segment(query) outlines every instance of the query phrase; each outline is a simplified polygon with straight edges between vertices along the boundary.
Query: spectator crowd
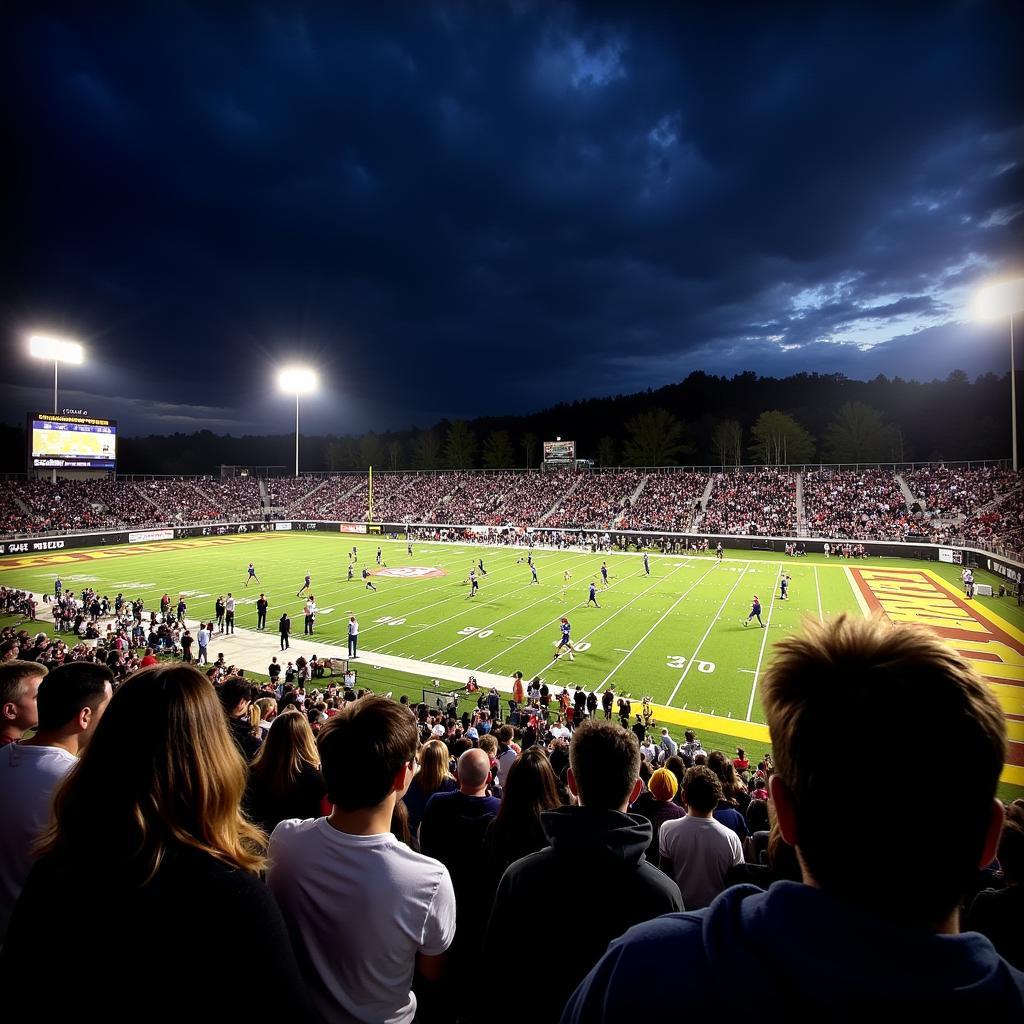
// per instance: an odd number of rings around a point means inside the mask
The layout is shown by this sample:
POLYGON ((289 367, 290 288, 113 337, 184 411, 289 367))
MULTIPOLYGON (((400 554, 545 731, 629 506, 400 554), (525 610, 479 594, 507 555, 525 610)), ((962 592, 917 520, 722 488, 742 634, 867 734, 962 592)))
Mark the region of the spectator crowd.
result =
MULTIPOLYGON (((713 474, 669 470, 513 471, 416 473, 388 472, 373 476, 373 517, 376 522, 430 524, 440 528, 480 527, 547 530, 558 545, 574 530, 670 532, 796 536, 799 530, 798 479, 802 479, 804 534, 832 539, 901 539, 919 534, 945 541, 960 537, 1020 552, 1024 547, 1020 522, 1021 475, 1000 467, 951 467, 936 465, 902 473, 908 489, 924 503, 925 512, 911 512, 897 474, 888 469, 791 471, 771 468, 713 474), (705 508, 700 505, 711 480, 705 508)), ((262 488, 257 478, 172 478, 8 481, 0 494, 0 531, 7 535, 202 524, 283 516, 316 520, 362 522, 369 517, 369 482, 364 474, 266 478, 262 488)))
MULTIPOLYGON (((775 759, 705 749, 692 731, 680 743, 656 723, 646 698, 635 714, 628 696, 552 688, 516 674, 509 697, 478 690, 475 700, 413 704, 357 689, 353 680, 321 682, 306 664, 288 680, 275 659, 261 685, 228 666, 206 670, 148 654, 130 667, 103 657, 52 657, 46 637, 4 637, 0 665, 0 979, 11 1020, 42 1006, 55 1019, 74 1012, 95 976, 95 957, 71 947, 54 959, 54 937, 73 911, 78 933, 118 967, 118 991, 103 1016, 126 1021, 159 989, 159 1019, 230 1014, 253 998, 261 1013, 301 1022, 622 1022, 646 1007, 686 1006, 687 1015, 737 1016, 744 1008, 772 1021, 804 1012, 831 1020, 883 1006, 936 1015, 984 1012, 988 1019, 1018 1019, 1024 1010, 1024 801, 1005 805, 994 798, 1008 743, 1002 708, 974 670, 927 630, 841 615, 782 641, 761 685, 775 759), (865 724, 846 714, 849 700, 915 723, 921 739, 955 735, 959 759, 944 778, 944 798, 954 817, 940 841, 924 844, 883 756, 832 772, 833 750, 857 749, 865 724), (510 954, 536 964, 519 995, 478 999, 481 964, 499 972, 510 954), (268 970, 253 977, 253 951, 268 970)), ((0 592, 0 602, 18 604, 18 592, 0 592)))

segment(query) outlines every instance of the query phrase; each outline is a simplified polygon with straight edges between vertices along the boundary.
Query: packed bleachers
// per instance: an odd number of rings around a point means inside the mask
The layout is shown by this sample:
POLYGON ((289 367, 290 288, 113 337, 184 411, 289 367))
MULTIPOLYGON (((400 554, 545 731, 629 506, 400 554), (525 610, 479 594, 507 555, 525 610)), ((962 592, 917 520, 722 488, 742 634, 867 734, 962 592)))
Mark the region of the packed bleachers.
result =
POLYGON ((266 483, 269 505, 273 508, 288 510, 295 506, 313 490, 321 482, 321 478, 310 476, 289 476, 267 478, 266 483))
POLYGON ((685 532, 691 529, 698 503, 707 485, 708 477, 705 473, 677 471, 647 473, 646 484, 634 503, 623 514, 620 527, 627 530, 642 529, 685 532))
POLYGON ((928 521, 924 514, 910 512, 898 482, 891 471, 869 469, 860 471, 844 470, 820 470, 805 473, 803 495, 808 535, 835 539, 850 539, 861 540, 873 538, 903 540, 910 534, 927 533, 928 521))
POLYGON ((545 526, 553 528, 607 528, 617 526, 630 511, 630 501, 633 494, 644 480, 645 474, 638 470, 604 470, 588 474, 579 487, 566 497, 544 521, 545 526))
POLYGON ((751 471, 723 473, 716 476, 699 528, 701 532, 709 534, 724 533, 763 535, 794 535, 797 527, 797 473, 783 470, 766 469, 751 471))
MULTIPOLYGON (((788 470, 760 469, 714 474, 705 510, 698 510, 709 476, 693 471, 620 469, 603 471, 382 473, 374 477, 374 519, 380 522, 529 527, 560 531, 576 529, 658 531, 798 536, 797 473, 788 470)), ((897 474, 890 469, 813 470, 803 473, 804 536, 855 540, 900 539, 919 534, 949 542, 960 537, 1019 552, 1022 548, 1019 496, 997 501, 1021 485, 1021 475, 1000 467, 950 467, 936 464, 903 473, 907 487, 925 503, 924 513, 910 512, 897 474)), ((169 478, 73 480, 8 480, 0 491, 0 530, 5 536, 121 527, 138 528, 264 518, 260 484, 254 477, 221 478, 169 478)), ((265 484, 270 507, 296 518, 363 522, 368 516, 369 483, 363 473, 269 478, 265 484)))
POLYGON ((1020 483, 1020 476, 1009 469, 997 466, 976 467, 933 465, 906 472, 902 474, 913 494, 925 504, 930 515, 937 517, 948 517, 970 514, 1020 483))

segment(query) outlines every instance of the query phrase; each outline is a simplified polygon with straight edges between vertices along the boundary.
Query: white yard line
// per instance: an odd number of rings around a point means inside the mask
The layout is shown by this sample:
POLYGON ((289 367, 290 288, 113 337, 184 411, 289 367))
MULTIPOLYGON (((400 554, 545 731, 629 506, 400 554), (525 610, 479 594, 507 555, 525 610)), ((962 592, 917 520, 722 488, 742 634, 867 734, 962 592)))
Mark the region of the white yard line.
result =
POLYGON ((720 606, 714 618, 709 625, 705 633, 694 650, 693 654, 688 660, 683 673, 677 683, 666 703, 670 707, 677 693, 695 661, 700 650, 713 628, 720 618, 732 595, 751 565, 748 561, 747 565, 739 575, 720 606))
POLYGON ((660 624, 683 600, 695 588, 713 571, 714 565, 707 570, 685 590, 655 622, 641 638, 630 648, 619 662, 595 689, 600 691, 641 645, 654 631, 660 624))
POLYGON ((746 720, 750 722, 758 679, 760 674, 761 666, 768 636, 768 630, 771 620, 771 613, 773 608, 775 597, 775 591, 778 585, 778 581, 781 576, 782 568, 780 564, 779 572, 774 585, 767 618, 764 628, 764 636, 762 640, 761 647, 755 672, 746 716, 746 720))
MULTIPOLYGON (((606 618, 596 625, 579 639, 584 641, 606 625, 619 614, 627 608, 643 597, 660 583, 668 579, 682 568, 688 563, 682 563, 671 571, 668 575, 659 578, 653 583, 623 605, 606 618)), ((545 672, 557 663, 553 658, 540 672, 545 672)), ((544 628, 552 623, 548 623, 544 628)), ((551 620, 553 622, 559 620, 551 620)))
MULTIPOLYGON (((478 632, 492 628, 501 622, 520 614, 546 601, 550 600, 553 595, 545 593, 536 600, 515 609, 499 618, 492 621, 479 628, 478 632)), ((476 635, 476 633, 461 636, 455 641, 425 657, 428 660, 439 655, 476 635)), ((417 632, 441 624, 453 618, 463 617, 471 613, 469 608, 463 607, 455 614, 414 632, 417 632)), ((526 590, 533 584, 527 584, 519 589, 526 590)), ((405 635, 410 636, 415 634, 411 633, 405 635)))
POLYGON ((816 587, 819 621, 823 621, 823 617, 822 602, 819 579, 817 565, 814 568, 814 575, 816 587))
POLYGON ((866 617, 870 617, 870 609, 862 593, 853 576, 849 566, 843 566, 844 572, 862 613, 866 617))
MULTIPOLYGON (((447 617, 427 624, 409 632, 403 633, 398 639, 386 643, 378 649, 382 651, 426 630, 470 613, 470 609, 461 604, 458 611, 447 617)), ((456 595, 450 593, 439 601, 408 611, 405 617, 416 616, 428 609, 452 601, 456 595)), ((532 583, 526 583, 506 592, 502 596, 512 596, 531 589, 532 583)), ((375 623, 369 627, 370 630, 386 624, 382 623, 375 623)), ((561 564, 560 560, 557 564, 561 564)))
MULTIPOLYGON (((525 637, 496 654, 484 662, 477 666, 478 670, 482 669, 487 665, 500 658, 519 645, 526 639, 530 639, 539 633, 547 629, 554 623, 559 622, 564 612, 561 612, 556 618, 547 621, 540 626, 525 637)), ((628 576, 618 579, 602 592, 606 592, 619 584, 642 574, 642 566, 640 571, 633 573, 628 576)), ((579 609, 584 607, 589 603, 581 601, 567 610, 574 612, 579 609)))

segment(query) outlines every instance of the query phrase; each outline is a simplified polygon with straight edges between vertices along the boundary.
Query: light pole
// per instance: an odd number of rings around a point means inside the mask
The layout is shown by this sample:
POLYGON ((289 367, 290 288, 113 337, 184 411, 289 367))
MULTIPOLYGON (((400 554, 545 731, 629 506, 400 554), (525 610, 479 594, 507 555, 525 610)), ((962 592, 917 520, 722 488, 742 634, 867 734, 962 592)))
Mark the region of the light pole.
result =
POLYGON ((1014 316, 1024 311, 1024 277, 992 283, 982 288, 977 294, 975 302, 976 315, 984 320, 1009 319, 1010 351, 1011 418, 1012 450, 1012 469, 1016 472, 1018 467, 1017 420, 1015 373, 1015 360, 1013 326, 1014 316))
MULTIPOLYGON (((53 411, 55 415, 59 412, 58 401, 58 367, 61 362, 81 364, 84 358, 84 351, 81 344, 73 340, 43 335, 34 334, 29 337, 29 352, 32 357, 53 361, 54 369, 54 388, 53 411)), ((51 481, 56 484, 56 467, 53 467, 51 481)))
POLYGON ((314 392, 317 386, 317 378, 315 373, 308 368, 296 367, 290 367, 280 370, 278 377, 279 388, 285 393, 294 394, 295 398, 295 476, 299 477, 299 395, 314 392))

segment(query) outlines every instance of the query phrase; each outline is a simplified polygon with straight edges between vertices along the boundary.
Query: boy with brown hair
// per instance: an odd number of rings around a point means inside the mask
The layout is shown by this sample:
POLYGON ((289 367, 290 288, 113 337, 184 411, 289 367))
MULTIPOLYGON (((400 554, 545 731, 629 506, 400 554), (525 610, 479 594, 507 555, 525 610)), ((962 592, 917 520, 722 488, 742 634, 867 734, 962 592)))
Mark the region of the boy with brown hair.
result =
POLYGON ((1006 1020, 1019 1018, 1024 1008, 1024 975, 1001 959, 989 941, 976 933, 959 934, 958 903, 977 869, 992 862, 1002 827, 1003 809, 995 795, 1006 751, 1006 732, 1001 707, 975 670, 938 636, 921 627, 891 625, 885 618, 861 619, 844 614, 781 641, 764 679, 762 697, 777 766, 769 785, 781 837, 797 851, 804 883, 776 882, 766 893, 748 885, 729 888, 705 910, 667 916, 631 930, 611 947, 572 997, 562 1018, 565 1024, 633 1019, 636 977, 645 977, 645 997, 656 1003, 685 992, 688 1013, 746 1013, 754 992, 762 1019, 793 1019, 814 1013, 824 1019, 848 1018, 880 1007, 946 1018, 975 1010, 1006 1020), (837 799, 831 767, 835 750, 858 751, 865 721, 883 712, 891 722, 913 723, 916 734, 932 739, 955 737, 959 761, 946 776, 947 827, 923 842, 919 820, 900 798, 890 758, 860 755, 853 770, 856 791, 861 795, 860 816, 851 815, 849 800, 837 799))
POLYGON ((402 705, 383 697, 367 696, 350 703, 322 726, 317 742, 332 813, 327 818, 282 821, 271 837, 268 882, 283 912, 319 1017, 324 1020, 412 1022, 418 1005, 412 990, 414 971, 431 980, 440 976, 455 929, 455 898, 448 872, 441 863, 412 851, 390 833, 393 813, 417 771, 418 732, 415 720, 402 705))

